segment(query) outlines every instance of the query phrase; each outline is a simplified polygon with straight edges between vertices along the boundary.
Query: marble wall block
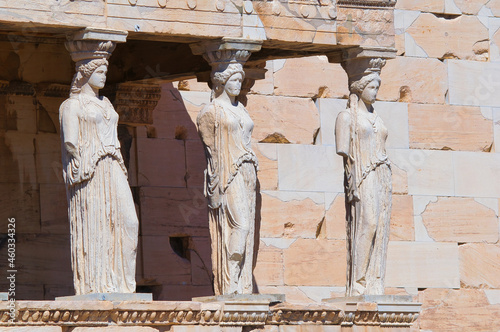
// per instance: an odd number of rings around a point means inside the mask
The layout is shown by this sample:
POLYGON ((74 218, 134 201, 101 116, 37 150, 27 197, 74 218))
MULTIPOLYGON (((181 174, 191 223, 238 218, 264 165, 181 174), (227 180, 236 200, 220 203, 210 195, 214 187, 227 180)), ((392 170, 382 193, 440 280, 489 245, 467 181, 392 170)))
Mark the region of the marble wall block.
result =
POLYGON ((34 143, 36 135, 23 133, 18 131, 10 131, 10 130, 0 135, 1 140, 0 149, 3 157, 0 161, 0 165, 2 168, 2 172, 0 172, 0 179, 4 182, 27 184, 35 185, 37 182, 37 170, 35 160, 35 145, 34 143))
MULTIPOLYGON (((210 100, 210 92, 204 91, 191 91, 179 90, 175 88, 172 83, 162 84, 162 90, 161 97, 153 113, 153 125, 156 130, 156 137, 161 138, 189 140, 198 140, 198 134, 196 124, 196 117, 199 112, 210 100)), ((205 83, 199 83, 204 85, 209 86, 205 83)))
POLYGON ((346 220, 345 201, 345 197, 344 193, 335 194, 333 193, 329 193, 325 195, 330 195, 335 197, 333 201, 329 206, 325 206, 326 211, 323 224, 322 224, 320 236, 329 239, 335 239, 346 240, 346 220))
POLYGON ((36 151, 35 158, 37 169, 37 180, 39 183, 62 184, 63 182, 62 174, 61 151, 61 140, 58 134, 40 133, 36 135, 35 142, 35 149, 36 151))
POLYGON ((255 268, 253 272, 257 287, 261 286, 278 286, 284 284, 284 272, 283 265, 284 261, 283 256, 283 250, 272 246, 268 246, 263 242, 261 240, 259 247, 256 264, 255 268))
POLYGON ((278 148, 278 160, 279 190, 292 191, 333 192, 343 192, 343 162, 341 157, 336 155, 335 147, 329 146, 297 145, 280 145, 278 148))
MULTIPOLYGON (((72 272, 70 262, 70 240, 69 236, 63 236, 55 234, 46 234, 34 233, 30 234, 18 234, 16 240, 16 266, 21 273, 17 273, 16 282, 18 286, 16 290, 16 299, 21 300, 31 299, 31 294, 29 288, 24 288, 24 285, 72 285, 72 272)), ((7 262, 7 250, 3 250, 0 254, 2 261, 7 262)), ((0 273, 1 280, 6 280, 7 270, 5 270, 0 273)), ((19 226, 23 219, 20 219, 15 221, 19 226)))
POLYGON ((452 151, 416 150, 389 149, 388 152, 391 162, 398 168, 406 172, 408 180, 408 193, 411 195, 433 195, 452 196, 455 194, 454 161, 452 151))
POLYGON ((278 186, 278 167, 277 144, 269 143, 257 143, 253 145, 255 153, 259 162, 259 170, 257 174, 258 179, 261 191, 266 190, 277 190, 278 186))
POLYGON ((185 156, 184 158, 185 150, 184 141, 172 139, 138 138, 137 141, 138 157, 140 161, 138 167, 138 184, 141 186, 153 186, 186 187, 185 175, 186 173, 185 156), (162 154, 157 152, 162 150, 162 154))
POLYGON ((462 14, 469 15, 478 15, 481 10, 483 6, 491 7, 491 6, 495 7, 495 3, 498 1, 476 0, 472 1, 466 0, 454 0, 454 2, 459 9, 461 10, 462 14))
MULTIPOLYGON (((265 73, 265 79, 256 80, 250 90, 250 94, 271 95, 274 93, 274 60, 270 60, 266 62, 265 70, 267 70, 265 73)), ((277 60, 281 62, 284 60, 277 60)))
POLYGON ((500 152, 500 108, 494 108, 492 109, 493 121, 493 127, 494 141, 494 145, 492 151, 496 152, 500 152))
POLYGON ((50 326, 36 327, 30 326, 22 327, 16 326, 18 327, 0 327, 0 332, 62 332, 63 327, 54 326, 50 326))
POLYGON ((396 4, 396 9, 407 10, 412 10, 425 12, 444 13, 444 7, 445 0, 435 0, 423 2, 418 0, 399 0, 396 4))
POLYGON ((484 61, 488 61, 488 29, 481 23, 477 17, 464 15, 452 20, 441 18, 429 13, 423 13, 406 29, 405 42, 405 56, 427 56, 433 58, 449 58, 466 59, 484 61), (409 43, 414 43, 410 48, 409 43), (462 28, 467 25, 467 29, 462 28))
POLYGON ((282 96, 317 97, 344 97, 348 95, 347 76, 345 72, 339 64, 329 63, 326 56, 316 56, 312 57, 281 60, 283 63, 282 67, 274 66, 274 94, 282 96))
POLYGON ((190 189, 184 188, 154 187, 141 187, 140 191, 142 234, 151 236, 185 234, 192 236, 208 236, 208 214, 205 197, 201 188, 190 189))
POLYGON ((469 243, 461 245, 459 248, 460 268, 460 278, 462 283, 468 287, 477 288, 500 288, 500 267, 497 263, 500 259, 500 247, 498 244, 476 243, 469 243))
POLYGON ((445 64, 437 59, 427 58, 401 57, 388 61, 381 74, 382 84, 379 91, 378 99, 384 101, 399 101, 419 103, 441 104, 445 102, 445 97, 448 86, 446 78, 447 76, 447 69, 445 64))
MULTIPOLYGON (((155 236, 149 235, 142 235, 142 249, 145 254, 143 256, 143 271, 144 277, 148 280, 153 280, 160 284, 170 285, 191 284, 191 264, 189 260, 180 256, 175 253, 169 243, 169 236, 165 235, 159 235, 155 236)), ((209 248, 203 248, 206 250, 209 248)))
POLYGON ((500 171, 500 157, 497 153, 490 154, 479 152, 453 152, 453 160, 455 187, 455 195, 459 196, 474 197, 487 197, 496 198, 500 197, 500 178, 498 175, 500 171))
POLYGON ((425 210, 421 215, 423 223, 430 237, 436 241, 457 242, 461 243, 480 242, 496 243, 499 238, 499 223, 497 214, 498 208, 498 201, 495 199, 491 199, 494 205, 495 210, 482 204, 472 198, 452 197, 439 197, 436 202, 431 202, 426 206, 425 210))
POLYGON ((392 198, 391 224, 390 229, 390 241, 413 241, 415 238, 414 224, 413 217, 413 201, 411 196, 405 195, 393 195, 392 198))
POLYGON ((318 203, 307 197, 306 195, 293 197, 288 197, 279 194, 282 192, 272 192, 264 191, 262 194, 262 199, 261 220, 260 233, 262 237, 309 238, 316 238, 317 233, 324 216, 324 206, 323 202, 318 203))
POLYGON ((347 99, 320 98, 316 100, 316 105, 319 111, 320 117, 320 128, 318 136, 316 140, 316 144, 326 145, 330 145, 335 146, 335 136, 334 132, 335 124, 336 119, 339 113, 346 110, 347 104, 347 99))
POLYGON ((492 120, 485 117, 482 113, 479 107, 422 104, 409 104, 409 111, 410 141, 410 147, 414 149, 458 150, 473 151, 489 151, 492 146, 494 137, 493 132, 492 120))
POLYGON ((500 305, 492 305, 489 303, 484 290, 476 289, 463 289, 459 290, 439 289, 427 289, 420 295, 420 300, 423 304, 419 326, 421 330, 438 331, 490 331, 500 325, 500 305))
POLYGON ((393 163, 391 165, 392 174, 393 194, 397 194, 401 195, 408 194, 408 177, 407 172, 393 163))
POLYGON ((70 228, 68 220, 66 193, 64 184, 40 184, 40 225, 42 233, 58 234, 66 236, 70 233, 70 228))
POLYGON ((303 239, 298 239, 290 245, 290 247, 284 250, 284 281, 286 285, 309 286, 333 286, 344 287, 346 280, 346 262, 345 241, 341 240, 303 239))
MULTIPOLYGON (((16 218, 16 234, 39 233, 41 228, 40 223, 41 204, 40 201, 41 197, 37 186, 28 184, 16 183, 0 183, 0 225, 2 233, 7 233, 7 228, 8 218, 16 218)), ((7 246, 6 244, 4 252, 7 253, 7 246)), ((65 199, 65 195, 61 197, 65 199)), ((67 215, 67 211, 64 211, 67 215)))
POLYGON ((191 280, 193 285, 205 285, 212 286, 211 265, 211 251, 206 249, 211 247, 210 243, 210 239, 208 236, 204 237, 191 237, 189 247, 190 254, 191 272, 191 280))
POLYGON ((483 106, 487 106, 496 107, 500 106, 500 96, 497 92, 500 86, 500 63, 492 62, 486 63, 473 61, 451 60, 447 60, 449 88, 448 98, 449 104, 454 105, 483 106))
MULTIPOLYGON (((311 98, 284 97, 253 95, 247 95, 248 99, 247 108, 250 115, 254 121, 255 125, 252 138, 260 142, 270 135, 277 133, 282 135, 290 142, 296 144, 311 144, 320 125, 319 113, 311 98)), ((274 143, 271 139, 270 143, 274 143)))
POLYGON ((386 278, 386 287, 405 287, 428 288, 460 288, 460 279, 458 265, 458 245, 455 243, 433 243, 419 242, 397 241, 389 242, 386 278))
POLYGON ((206 167, 206 163, 205 152, 201 141, 197 140, 184 140, 185 147, 186 159, 186 168, 185 179, 187 183, 187 188, 203 188, 204 182, 204 171, 206 167))

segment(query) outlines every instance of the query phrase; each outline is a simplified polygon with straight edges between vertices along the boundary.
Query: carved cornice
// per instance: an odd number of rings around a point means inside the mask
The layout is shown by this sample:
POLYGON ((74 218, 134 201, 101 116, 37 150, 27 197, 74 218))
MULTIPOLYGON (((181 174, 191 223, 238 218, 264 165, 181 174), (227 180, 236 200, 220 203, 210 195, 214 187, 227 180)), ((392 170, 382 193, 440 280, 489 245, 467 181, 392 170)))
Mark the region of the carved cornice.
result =
POLYGON ((62 326, 66 327, 83 326, 151 326, 196 325, 243 326, 286 325, 319 325, 409 327, 418 318, 420 310, 420 304, 413 304, 399 310, 390 310, 374 307, 369 310, 344 307, 327 303, 302 305, 284 303, 270 306, 264 303, 246 303, 214 302, 210 303, 190 302, 120 302, 98 301, 20 301, 16 303, 17 317, 12 324, 9 320, 9 309, 6 301, 0 304, 0 326, 62 326))
MULTIPOLYGON (((220 311, 199 311, 153 310, 97 310, 93 309, 85 310, 62 310, 24 309, 19 311, 18 318, 14 325, 45 325, 68 326, 105 326, 109 325, 136 326, 175 325, 196 325, 200 324, 205 325, 217 324, 220 319, 220 311)), ((0 325, 13 325, 8 323, 10 317, 3 311, 0 325)))
POLYGON ((419 312, 395 312, 391 313, 378 313, 378 320, 380 321, 380 325, 384 327, 393 327, 406 326, 410 326, 417 320, 419 316, 419 312))
POLYGON ((345 313, 339 308, 334 306, 318 305, 301 306, 285 304, 278 304, 272 308, 268 320, 268 324, 281 325, 313 324, 335 325, 339 325, 345 320, 345 313))

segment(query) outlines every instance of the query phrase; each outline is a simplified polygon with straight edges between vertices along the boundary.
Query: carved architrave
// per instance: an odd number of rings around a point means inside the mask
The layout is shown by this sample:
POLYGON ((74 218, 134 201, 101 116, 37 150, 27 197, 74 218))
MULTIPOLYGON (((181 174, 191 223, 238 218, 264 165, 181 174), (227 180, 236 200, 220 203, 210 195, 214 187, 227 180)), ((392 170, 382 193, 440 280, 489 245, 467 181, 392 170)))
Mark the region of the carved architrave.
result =
POLYGON ((10 323, 8 301, 4 301, 0 306, 0 326, 61 326, 65 327, 88 326, 102 327, 109 326, 169 326, 174 325, 251 326, 278 325, 322 325, 399 327, 400 328, 410 327, 419 316, 420 308, 420 303, 409 303, 397 306, 392 305, 388 306, 368 304, 368 309, 364 303, 352 304, 348 303, 346 307, 327 303, 307 304, 298 304, 282 303, 270 307, 264 303, 260 305, 249 305, 225 302, 202 303, 198 302, 125 302, 115 303, 108 301, 96 301, 91 303, 83 301, 16 301, 16 319, 10 323))

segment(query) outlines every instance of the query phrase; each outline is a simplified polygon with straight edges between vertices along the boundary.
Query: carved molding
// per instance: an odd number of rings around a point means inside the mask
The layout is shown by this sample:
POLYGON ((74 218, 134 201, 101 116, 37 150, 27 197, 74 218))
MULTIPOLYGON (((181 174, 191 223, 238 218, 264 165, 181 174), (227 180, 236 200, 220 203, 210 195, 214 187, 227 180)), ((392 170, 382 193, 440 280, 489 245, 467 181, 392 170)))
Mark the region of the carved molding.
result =
POLYGON ((0 95, 13 95, 34 96, 35 94, 35 90, 34 86, 30 83, 24 82, 14 82, 0 81, 0 95))
POLYGON ((55 84, 51 84, 41 91, 43 91, 43 96, 48 97, 66 98, 69 94, 71 89, 70 85, 55 84))
POLYGON ((14 81, 10 82, 4 81, 0 81, 0 95, 11 95, 34 96, 54 97, 59 98, 67 98, 70 91, 70 86, 61 84, 51 84, 47 85, 39 84, 38 85, 26 82, 18 82, 14 81))
MULTIPOLYGON (((106 326, 111 324, 115 324, 125 326, 143 326, 166 325, 185 325, 200 324, 205 325, 216 324, 220 318, 220 312, 202 311, 181 311, 131 310, 33 310, 25 309, 19 311, 18 318, 15 325, 46 325, 69 326, 106 326)), ((1 325, 10 325, 8 322, 9 317, 5 311, 2 315, 1 325)))
POLYGON ((360 326, 408 327, 409 327, 415 322, 419 315, 420 310, 418 304, 413 311, 382 313, 376 310, 372 311, 361 310, 351 311, 344 311, 340 309, 330 308, 325 308, 323 305, 316 308, 303 309, 295 307, 280 307, 278 308, 271 308, 271 312, 266 324, 281 325, 294 325, 313 324, 351 326, 355 325, 360 326))
POLYGON ((384 327, 410 326, 417 320, 419 316, 419 312, 403 312, 397 313, 378 313, 378 320, 380 321, 380 325, 384 327))
POLYGON ((116 92, 116 95, 114 103, 116 110, 120 117, 120 123, 135 125, 153 124, 153 111, 161 97, 161 87, 157 84, 120 84, 116 92))
POLYGON ((384 310, 376 309, 371 310, 345 309, 342 305, 338 306, 326 303, 318 304, 292 304, 284 303, 271 306, 261 303, 253 304, 247 303, 241 304, 217 302, 208 303, 190 302, 122 302, 118 304, 107 301, 40 301, 34 302, 18 301, 16 306, 17 310, 17 317, 14 323, 9 323, 9 309, 6 302, 0 305, 0 326, 106 326, 110 325, 129 326, 207 325, 232 326, 296 325, 322 325, 404 327, 410 327, 419 316, 420 304, 415 303, 399 311, 384 310))
POLYGON ((268 320, 268 324, 281 325, 313 324, 334 325, 340 325, 346 317, 341 309, 331 309, 321 310, 321 308, 316 308, 319 310, 302 310, 298 308, 289 308, 283 307, 281 308, 272 310, 268 320))
POLYGON ((394 7, 396 3, 396 0, 338 0, 337 4, 340 6, 361 7, 394 7))

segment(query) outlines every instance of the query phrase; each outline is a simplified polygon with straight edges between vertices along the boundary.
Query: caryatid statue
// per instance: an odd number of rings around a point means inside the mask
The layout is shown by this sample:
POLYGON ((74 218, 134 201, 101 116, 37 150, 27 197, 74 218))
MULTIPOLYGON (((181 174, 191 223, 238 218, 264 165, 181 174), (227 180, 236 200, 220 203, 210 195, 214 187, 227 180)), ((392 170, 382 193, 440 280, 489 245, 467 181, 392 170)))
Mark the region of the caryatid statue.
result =
POLYGON ((335 129, 337 154, 343 156, 345 175, 344 182, 345 188, 348 261, 346 296, 371 295, 383 295, 392 201, 392 187, 390 163, 386 153, 385 145, 388 134, 387 128, 373 107, 381 82, 380 75, 381 68, 385 65, 385 60, 379 58, 373 59, 363 58, 343 64, 349 76, 350 93, 347 110, 341 112, 337 117, 335 129))
POLYGON ((107 98, 99 95, 99 90, 104 87, 108 68, 108 60, 116 45, 113 41, 79 40, 66 42, 66 46, 76 64, 76 73, 72 81, 70 97, 60 106, 60 115, 63 173, 67 195, 71 237, 71 259, 76 295, 95 293, 134 293, 136 288, 135 275, 138 234, 138 220, 133 199, 127 178, 127 171, 120 150, 120 143, 117 135, 118 115, 107 98))
POLYGON ((212 250, 212 262, 214 278, 215 295, 238 294, 251 294, 253 289, 252 276, 254 248, 256 193, 257 169, 258 165, 256 156, 251 147, 251 137, 254 124, 246 109, 238 100, 245 74, 243 65, 250 55, 250 51, 240 50, 224 50, 204 54, 205 58, 212 66, 211 78, 213 86, 211 101, 200 113, 197 119, 198 129, 205 148, 207 167, 205 174, 205 194, 208 199, 212 250))

